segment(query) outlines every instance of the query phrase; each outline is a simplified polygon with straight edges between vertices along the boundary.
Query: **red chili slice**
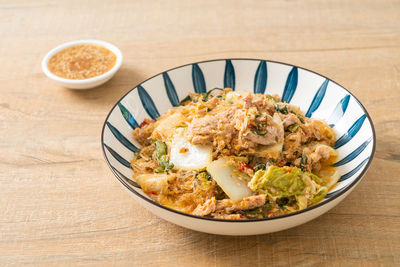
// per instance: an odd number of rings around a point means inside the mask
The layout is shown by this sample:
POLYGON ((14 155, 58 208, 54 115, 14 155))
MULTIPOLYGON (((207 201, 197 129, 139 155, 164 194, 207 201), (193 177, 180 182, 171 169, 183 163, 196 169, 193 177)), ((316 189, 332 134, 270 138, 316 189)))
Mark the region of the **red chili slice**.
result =
POLYGON ((246 169, 249 169, 254 170, 250 165, 244 162, 239 162, 239 164, 238 169, 242 171, 246 169))
POLYGON ((146 120, 143 120, 142 123, 141 122, 139 126, 142 127, 149 124, 150 123, 146 120))
POLYGON ((255 124, 256 123, 251 122, 249 123, 251 128, 256 129, 259 127, 255 124))

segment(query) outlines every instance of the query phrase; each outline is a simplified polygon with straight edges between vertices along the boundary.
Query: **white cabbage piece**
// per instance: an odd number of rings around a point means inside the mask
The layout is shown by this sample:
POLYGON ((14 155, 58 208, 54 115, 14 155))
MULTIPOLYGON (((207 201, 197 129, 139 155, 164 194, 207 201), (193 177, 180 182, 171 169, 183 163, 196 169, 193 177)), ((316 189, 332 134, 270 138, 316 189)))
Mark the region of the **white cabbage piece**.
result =
POLYGON ((186 170, 194 170, 203 168, 207 166, 212 160, 212 146, 196 145, 192 145, 184 136, 176 135, 173 139, 170 144, 170 162, 174 164, 174 168, 186 170))
POLYGON ((227 93, 225 99, 226 102, 231 103, 231 104, 241 102, 239 103, 244 103, 243 99, 247 96, 251 95, 250 94, 250 92, 242 90, 238 90, 240 91, 232 91, 227 93))
POLYGON ((283 145, 284 135, 284 128, 283 123, 280 117, 276 111, 273 116, 273 121, 277 124, 281 131, 280 130, 281 134, 280 139, 283 142, 279 143, 283 145))
POLYGON ((333 171, 335 172, 330 171, 325 173, 326 172, 321 171, 321 175, 326 176, 328 177, 321 177, 323 181, 328 181, 325 183, 325 187, 329 190, 337 183, 341 176, 337 170, 333 171))
POLYGON ((234 167, 228 164, 228 159, 224 158, 220 158, 212 162, 207 166, 207 170, 212 177, 223 190, 227 194, 231 200, 235 202, 240 201, 245 197, 251 196, 252 192, 247 185, 247 183, 244 179, 240 179, 239 173, 234 171, 234 167))
POLYGON ((277 124, 281 131, 280 132, 282 133, 280 137, 281 142, 277 143, 278 144, 271 145, 266 147, 266 150, 271 153, 276 153, 280 154, 281 153, 283 149, 284 133, 284 128, 283 123, 280 117, 276 111, 273 116, 273 121, 277 124))
POLYGON ((303 195, 298 195, 300 196, 296 196, 296 198, 299 209, 300 210, 307 208, 308 202, 306 201, 308 201, 306 197, 303 195))
POLYGON ((138 185, 142 188, 143 192, 147 193, 151 192, 156 193, 158 194, 167 190, 168 185, 167 180, 167 174, 163 173, 165 174, 143 174, 135 176, 135 179, 138 185))
POLYGON ((183 114, 182 116, 181 112, 178 111, 168 116, 164 115, 157 120, 155 128, 152 134, 152 138, 154 139, 158 139, 162 136, 165 140, 166 139, 170 138, 175 132, 176 131, 176 127, 180 125, 184 119, 183 114))
POLYGON ((282 129, 280 130, 284 131, 284 128, 283 123, 278 113, 279 112, 275 112, 273 116, 273 121, 278 124, 278 126, 282 129))

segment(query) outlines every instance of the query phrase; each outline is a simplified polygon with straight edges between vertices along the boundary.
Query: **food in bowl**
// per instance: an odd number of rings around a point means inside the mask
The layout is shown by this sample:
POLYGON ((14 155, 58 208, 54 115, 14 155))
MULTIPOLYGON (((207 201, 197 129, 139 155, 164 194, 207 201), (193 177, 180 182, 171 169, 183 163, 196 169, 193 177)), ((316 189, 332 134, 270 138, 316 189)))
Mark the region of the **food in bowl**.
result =
POLYGON ((51 57, 48 62, 48 69, 55 75, 67 79, 80 80, 87 79, 102 75, 112 69, 112 68, 116 63, 117 57, 112 51, 102 46, 94 44, 80 44, 68 47, 58 52, 51 57))
POLYGON ((146 194, 152 199, 163 205, 173 209, 199 216, 233 220, 256 219, 277 216, 301 210, 320 202, 341 177, 332 165, 338 155, 333 146, 337 138, 332 128, 324 121, 305 117, 299 108, 284 102, 276 95, 253 94, 246 91, 233 91, 228 88, 216 88, 206 93, 199 94, 191 93, 176 107, 170 109, 156 120, 146 119, 134 130, 133 135, 142 148, 135 156, 131 163, 134 174, 133 178, 146 194))

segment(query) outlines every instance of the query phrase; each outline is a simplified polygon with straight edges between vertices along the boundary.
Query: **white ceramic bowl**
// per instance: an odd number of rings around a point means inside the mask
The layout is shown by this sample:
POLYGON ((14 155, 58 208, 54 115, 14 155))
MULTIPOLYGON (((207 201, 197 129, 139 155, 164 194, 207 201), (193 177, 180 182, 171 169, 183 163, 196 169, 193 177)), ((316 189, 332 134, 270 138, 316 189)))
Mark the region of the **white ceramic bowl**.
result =
POLYGON ((168 221, 187 228, 208 233, 228 235, 250 235, 268 233, 293 227, 311 220, 326 212, 345 198, 361 180, 372 160, 375 150, 375 133, 371 119, 362 104, 346 89, 328 78, 306 69, 284 63, 255 59, 221 59, 194 63, 178 67, 156 75, 136 86, 118 101, 107 116, 102 132, 102 147, 105 158, 112 172, 135 200, 156 215, 168 221), (240 220, 235 221, 200 217, 170 209, 155 202, 145 195, 132 179, 133 174, 129 163, 133 158, 133 152, 138 151, 139 145, 133 138, 132 132, 147 117, 155 119, 170 108, 177 105, 190 92, 204 92, 215 87, 227 87, 259 93, 278 94, 284 101, 300 107, 306 116, 326 120, 334 129, 338 138, 335 147, 339 154, 338 161, 334 164, 341 176, 337 186, 327 194, 326 198, 318 204, 303 210, 282 216, 244 221, 240 220))
POLYGON ((59 45, 46 54, 42 61, 42 69, 46 76, 55 81, 61 85, 67 88, 74 89, 88 89, 96 87, 106 82, 111 79, 121 66, 123 59, 121 51, 115 46, 107 42, 96 40, 78 40, 59 45), (79 45, 81 44, 91 44, 98 45, 104 47, 108 49, 116 55, 116 63, 110 70, 105 73, 101 75, 86 79, 77 80, 62 78, 54 74, 49 70, 48 66, 48 62, 53 55, 62 50, 69 47, 79 45))

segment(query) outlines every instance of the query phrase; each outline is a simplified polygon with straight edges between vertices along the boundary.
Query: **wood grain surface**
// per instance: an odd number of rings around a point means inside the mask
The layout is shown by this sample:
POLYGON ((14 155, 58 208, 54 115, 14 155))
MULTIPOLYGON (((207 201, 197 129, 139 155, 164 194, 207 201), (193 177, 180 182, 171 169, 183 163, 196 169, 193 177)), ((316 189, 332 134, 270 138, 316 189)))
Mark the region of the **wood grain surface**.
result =
POLYGON ((0 1, 0 91, 0 266, 320 266, 400 266, 400 1, 318 1, 312 0, 274 1, 66 1, 11 1, 0 1), (101 128, 108 111, 119 98, 139 82, 169 68, 195 61, 225 57, 251 57, 275 60, 299 65, 326 75, 352 91, 367 108, 375 124, 377 136, 377 152, 370 169, 360 184, 343 202, 326 214, 302 226, 272 234, 244 237, 227 237, 204 234, 185 229, 159 219, 138 205, 120 185, 106 165, 101 152, 100 139, 101 128), (111 81, 95 90, 75 91, 61 88, 43 75, 40 65, 41 59, 51 49, 62 42, 89 38, 109 41, 121 48, 125 60, 121 69, 111 81))

